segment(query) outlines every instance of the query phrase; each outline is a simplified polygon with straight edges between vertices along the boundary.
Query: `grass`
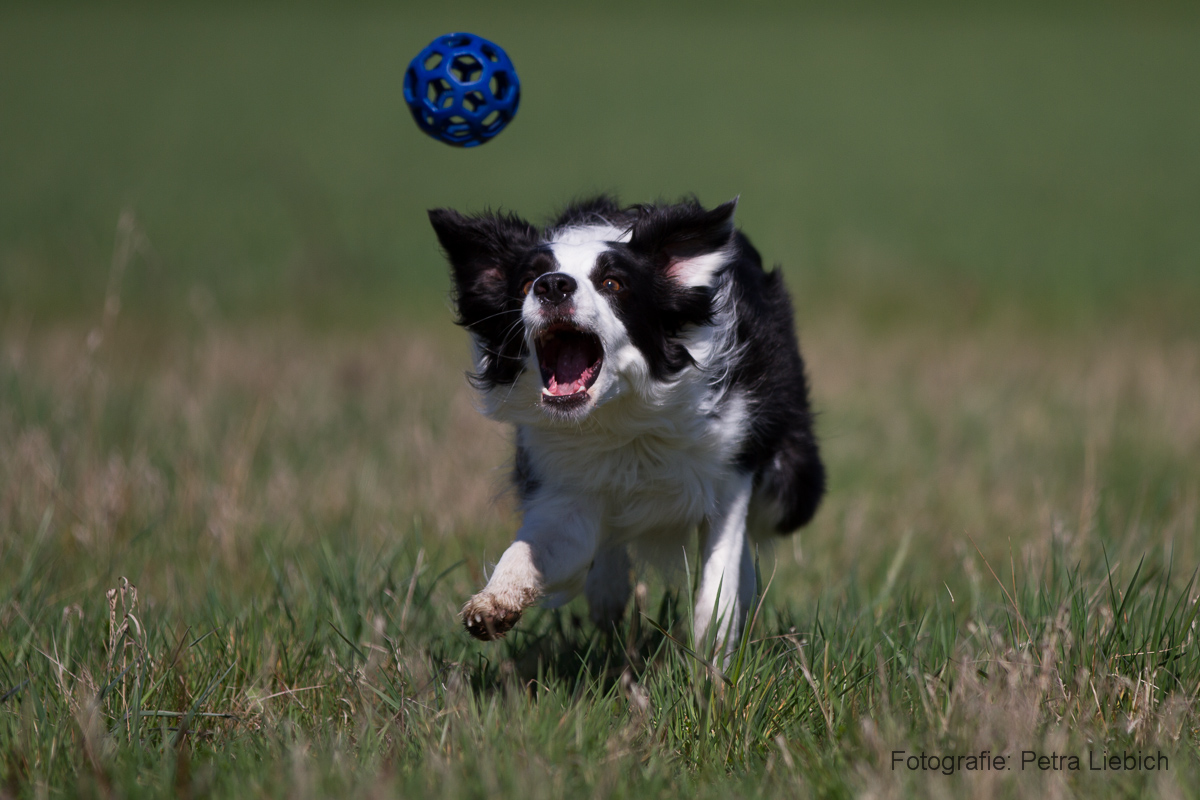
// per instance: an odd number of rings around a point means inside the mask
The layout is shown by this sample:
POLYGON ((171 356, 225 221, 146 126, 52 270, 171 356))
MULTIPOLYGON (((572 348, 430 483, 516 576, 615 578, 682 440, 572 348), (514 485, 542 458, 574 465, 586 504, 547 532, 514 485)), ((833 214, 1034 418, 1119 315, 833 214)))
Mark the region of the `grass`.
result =
POLYGON ((0 733, 0 796, 557 797, 1189 797, 1200 783, 1200 649, 1196 637, 1200 538, 1200 282, 1200 103, 1200 18, 1184 4, 884 8, 869 4, 741 9, 607 6, 602 10, 365 6, 179 4, 0 6, 0 733), (614 188, 631 201, 695 191, 710 204, 740 193, 739 220, 768 259, 782 261, 797 304, 832 490, 812 526, 760 555, 763 601, 738 660, 720 675, 688 653, 688 596, 646 572, 624 625, 602 632, 582 622, 582 606, 531 612, 504 642, 482 646, 464 634, 455 614, 511 538, 516 518, 504 487, 509 435, 480 417, 464 380, 466 342, 448 323, 445 273, 422 213, 430 206, 504 206, 539 217, 575 192, 614 188), (486 149, 459 153, 422 138, 399 105, 405 61, 436 33, 473 29, 506 45, 526 83, 521 117, 486 149), (1005 755, 1011 770, 893 770, 894 754, 1005 755), (1125 752, 1168 756, 1166 771, 1088 769, 1125 752), (1080 757, 1081 771, 1021 769, 1024 751, 1080 757))
POLYGON ((636 615, 608 635, 580 622, 581 608, 535 612, 502 644, 481 646, 462 632, 455 613, 512 534, 511 512, 500 491, 506 435, 475 413, 461 375, 461 343, 432 331, 337 335, 224 327, 147 345, 134 322, 119 324, 89 353, 85 331, 64 329, 10 341, 2 375, 0 601, 0 738, 7 791, 12 794, 343 796, 362 793, 640 796, 684 792, 705 796, 1112 795, 1189 793, 1197 775, 1196 556, 1200 369, 1193 348, 1172 349, 1130 333, 1116 339, 1032 342, 1010 329, 952 342, 928 331, 877 340, 838 316, 815 318, 804 328, 834 487, 813 528, 761 558, 766 594, 744 653, 722 679, 686 650, 686 599, 645 574, 636 615), (1085 758, 1083 772, 892 772, 891 753, 1067 753, 1085 758), (1104 751, 1166 753, 1170 772, 1088 772, 1086 755, 1104 751))

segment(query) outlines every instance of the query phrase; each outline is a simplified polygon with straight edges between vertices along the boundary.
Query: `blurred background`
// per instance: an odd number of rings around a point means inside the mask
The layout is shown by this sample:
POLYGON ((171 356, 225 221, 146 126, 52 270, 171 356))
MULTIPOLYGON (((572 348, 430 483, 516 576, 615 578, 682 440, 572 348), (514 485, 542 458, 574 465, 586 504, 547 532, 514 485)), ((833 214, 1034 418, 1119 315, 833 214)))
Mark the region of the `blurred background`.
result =
MULTIPOLYGON (((285 796, 359 796, 377 773, 413 782, 412 796, 494 796, 499 774, 524 798, 571 796, 547 764, 575 764, 584 720, 597 745, 576 768, 615 788, 642 780, 643 794, 705 796, 676 781, 694 767, 712 797, 731 796, 726 759, 750 741, 737 710, 728 743, 697 750, 671 649, 641 676, 677 721, 617 759, 608 683, 571 723, 554 698, 575 698, 580 652, 627 658, 587 624, 583 606, 533 611, 502 645, 469 640, 456 616, 511 539, 518 519, 505 490, 512 434, 482 418, 466 381, 468 339, 451 324, 448 274, 425 215, 428 208, 506 209, 540 222, 574 197, 607 190, 632 203, 693 193, 708 206, 739 196, 738 220, 768 262, 781 264, 793 295, 831 489, 811 526, 762 555, 765 647, 790 650, 762 686, 806 692, 789 641, 803 631, 815 672, 823 672, 838 718, 789 711, 788 736, 831 738, 793 751, 802 773, 823 759, 831 785, 896 786, 886 751, 1121 748, 1194 747, 1197 659, 1192 628, 1200 534, 1200 6, 1194 2, 782 2, 426 3, 212 2, 76 3, 0 3, 0 754, 0 794, 39 796, 187 792, 187 757, 162 738, 138 734, 139 708, 152 709, 154 726, 204 708, 208 738, 195 737, 197 794, 247 795, 248 787, 294 786, 285 796), (522 78, 522 108, 507 130, 481 148, 459 151, 420 134, 401 98, 406 63, 435 36, 464 29, 504 46, 522 78), (862 718, 891 703, 900 720, 877 748, 862 718), (988 663, 994 692, 960 702, 931 688, 976 686, 988 663), (491 689, 521 678, 511 705, 496 705, 491 689), (1144 658, 1174 666, 1176 640, 1191 667, 1156 673, 1144 658), (536 677, 548 702, 525 702, 536 677)), ((759 730, 754 765, 793 764, 776 728, 759 730)), ((986 774, 962 796, 1051 796, 1068 786, 1047 772, 1045 788, 1010 795, 986 774)), ((687 603, 645 572, 649 615, 687 603)), ((1110 782, 1107 794, 1146 796, 1142 785, 1110 782)), ((631 611, 630 642, 650 631, 631 611)), ((753 769, 741 795, 763 794, 753 769)))
POLYGON ((910 551, 923 586, 967 591, 972 536, 993 556, 1058 547, 1098 565, 1106 547, 1131 558, 1160 546, 1186 561, 1196 555, 1200 457, 1200 12, 1186 3, 816 4, 606 3, 597 8, 469 3, 314 3, 6 4, 0 8, 0 342, 0 521, 12 535, 0 573, 41 579, 44 591, 66 598, 124 575, 175 603, 217 582, 254 598, 271 559, 311 559, 316 542, 347 542, 355 553, 436 545, 443 567, 463 558, 438 602, 438 631, 510 538, 516 520, 503 495, 509 433, 480 419, 465 381, 467 339, 451 325, 448 275, 424 213, 429 207, 512 210, 540 222, 573 197, 604 190, 633 203, 694 193, 709 206, 739 195, 738 220, 769 262, 781 263, 794 296, 832 488, 811 532, 785 541, 787 596, 817 598, 835 574, 891 587, 910 551), (451 148, 420 134, 401 98, 406 63, 435 36, 458 29, 476 32, 506 47, 524 83, 520 115, 496 140, 470 151, 451 148))
POLYGON ((504 208, 540 221, 572 197, 604 189, 631 203, 694 193, 708 205, 740 195, 739 221, 768 259, 783 264, 803 315, 837 305, 875 325, 903 317, 972 326, 1003 313, 1050 326, 1147 325, 1173 334, 1196 333, 1200 295, 1200 24, 1191 4, 886 3, 614 3, 588 10, 551 3, 390 3, 343 5, 310 3, 4 4, 0 18, 0 316, 34 324, 97 317, 107 287, 120 213, 131 212, 145 241, 122 279, 122 314, 177 327, 198 313, 225 320, 291 319, 305 324, 363 326, 445 320, 448 281, 423 212, 429 207, 504 208), (413 125, 400 93, 406 62, 436 35, 463 28, 505 46, 524 81, 521 113, 506 132, 485 147, 463 152, 428 139, 413 125))

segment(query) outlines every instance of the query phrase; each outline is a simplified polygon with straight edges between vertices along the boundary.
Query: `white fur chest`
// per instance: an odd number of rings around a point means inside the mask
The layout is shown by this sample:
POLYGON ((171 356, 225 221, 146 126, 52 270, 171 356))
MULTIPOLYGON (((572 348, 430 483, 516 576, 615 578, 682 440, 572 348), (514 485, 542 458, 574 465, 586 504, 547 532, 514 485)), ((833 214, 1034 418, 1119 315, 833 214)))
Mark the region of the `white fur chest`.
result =
POLYGON ((582 502, 595 503, 600 511, 606 538, 625 540, 653 531, 687 533, 712 510, 718 485, 728 477, 745 428, 745 407, 739 396, 726 397, 711 413, 702 409, 710 404, 699 402, 701 386, 677 386, 661 403, 647 404, 642 398, 626 396, 608 404, 578 428, 521 426, 517 432, 541 485, 540 491, 577 496, 582 502))

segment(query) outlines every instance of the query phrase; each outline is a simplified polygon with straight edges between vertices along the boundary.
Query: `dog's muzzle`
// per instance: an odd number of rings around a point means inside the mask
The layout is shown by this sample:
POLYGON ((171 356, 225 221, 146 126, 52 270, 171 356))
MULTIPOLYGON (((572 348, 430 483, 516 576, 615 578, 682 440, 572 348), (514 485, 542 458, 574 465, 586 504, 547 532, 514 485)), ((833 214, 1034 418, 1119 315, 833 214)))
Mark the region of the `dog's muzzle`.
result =
POLYGON ((561 407, 586 402, 587 390, 597 381, 603 361, 603 347, 599 337, 570 323, 561 322, 552 325, 539 333, 535 340, 536 351, 543 383, 542 400, 549 404, 561 407))

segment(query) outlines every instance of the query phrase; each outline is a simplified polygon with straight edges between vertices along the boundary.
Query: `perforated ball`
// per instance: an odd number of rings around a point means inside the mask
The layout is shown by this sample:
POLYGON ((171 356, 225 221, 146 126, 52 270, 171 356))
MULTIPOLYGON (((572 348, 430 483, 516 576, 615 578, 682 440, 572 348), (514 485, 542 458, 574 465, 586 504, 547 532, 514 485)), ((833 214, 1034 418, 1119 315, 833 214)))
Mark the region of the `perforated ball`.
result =
POLYGON ((520 83, 512 62, 501 47, 481 37, 468 33, 452 33, 436 38, 411 61, 405 75, 404 97, 418 126, 429 135, 450 145, 471 147, 483 144, 501 132, 516 115, 520 99, 520 83))

